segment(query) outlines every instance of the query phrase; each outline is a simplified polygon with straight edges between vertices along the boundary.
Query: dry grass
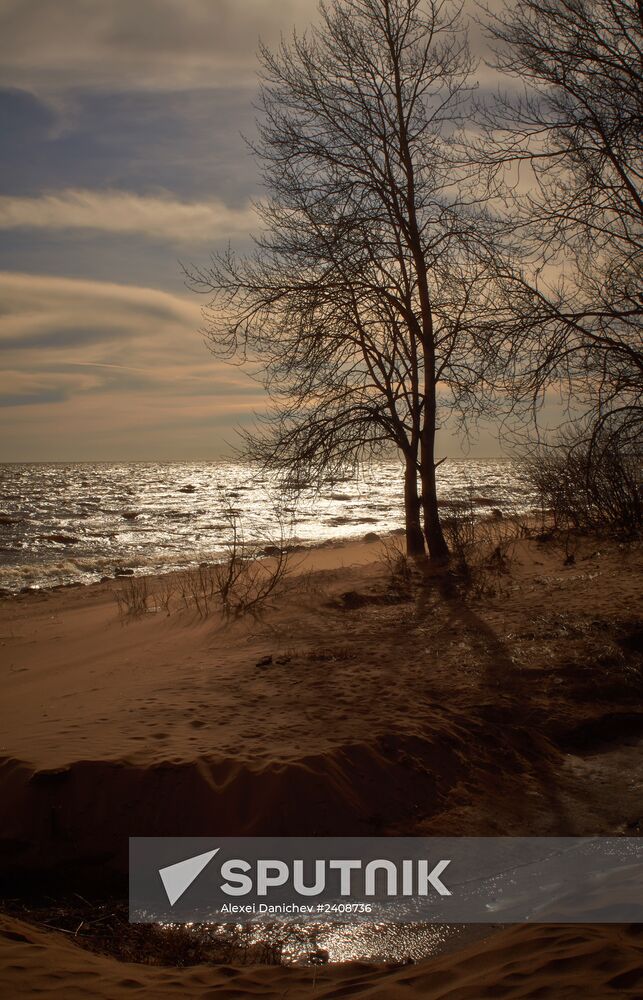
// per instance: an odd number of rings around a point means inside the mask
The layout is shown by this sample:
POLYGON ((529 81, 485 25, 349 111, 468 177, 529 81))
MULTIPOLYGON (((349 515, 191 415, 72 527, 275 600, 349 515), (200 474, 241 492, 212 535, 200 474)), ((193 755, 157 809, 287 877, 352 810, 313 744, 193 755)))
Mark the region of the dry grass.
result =
POLYGON ((505 518, 479 519, 472 506, 458 508, 457 514, 443 518, 444 531, 452 556, 452 571, 458 585, 462 591, 476 598, 499 596, 506 590, 511 570, 511 565, 516 544, 526 533, 526 527, 519 519, 505 518))
POLYGON ((164 610, 168 615, 177 610, 194 611, 202 619, 218 612, 227 620, 247 614, 258 615, 275 595, 281 591, 292 568, 289 551, 282 533, 278 541, 264 539, 251 543, 245 541, 239 513, 231 509, 228 513, 229 533, 223 560, 216 563, 203 563, 197 567, 159 577, 153 584, 153 593, 146 577, 130 577, 114 594, 121 619, 136 618, 149 611, 164 610), (267 558, 263 554, 266 548, 274 554, 267 558))
POLYGON ((150 594, 148 588, 148 581, 146 577, 132 577, 126 579, 119 589, 112 591, 118 607, 120 618, 137 618, 146 613, 149 609, 150 594))
POLYGON ((136 962, 154 966, 188 967, 199 964, 229 964, 237 966, 260 964, 275 965, 281 963, 283 944, 276 933, 270 941, 254 942, 251 927, 230 924, 172 925, 129 923, 127 904, 117 900, 89 901, 75 893, 72 897, 33 906, 22 900, 4 900, 3 909, 40 927, 57 931, 72 938, 75 943, 91 951, 109 955, 122 962, 136 962))
POLYGON ((390 590, 401 596, 412 597, 419 577, 418 571, 410 557, 406 553, 405 538, 397 535, 391 535, 381 539, 379 552, 380 560, 386 571, 390 590))
POLYGON ((355 659, 359 655, 353 647, 346 645, 333 645, 335 646, 320 647, 307 651, 304 655, 305 659, 310 662, 347 662, 355 659))
MULTIPOLYGON (((443 519, 443 528, 451 554, 450 576, 461 592, 473 597, 486 597, 501 594, 509 578, 515 544, 530 533, 530 527, 518 519, 501 518, 481 519, 474 507, 458 503, 443 519)), ((379 554, 380 561, 385 568, 389 592, 403 599, 414 599, 425 578, 419 563, 406 555, 404 539, 397 535, 382 539, 379 554)))

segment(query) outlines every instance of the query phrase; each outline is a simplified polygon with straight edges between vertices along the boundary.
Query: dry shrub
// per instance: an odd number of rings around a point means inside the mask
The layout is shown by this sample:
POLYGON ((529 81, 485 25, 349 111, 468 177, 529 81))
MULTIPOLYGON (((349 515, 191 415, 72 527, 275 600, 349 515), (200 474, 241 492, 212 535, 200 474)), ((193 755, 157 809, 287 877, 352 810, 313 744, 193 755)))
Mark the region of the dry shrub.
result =
POLYGON ((402 536, 391 535, 380 540, 380 560, 386 568, 390 590, 401 596, 412 596, 418 573, 412 560, 406 553, 405 540, 402 536))
POLYGON ((158 578, 154 594, 158 607, 165 611, 168 616, 172 613, 177 595, 178 591, 178 586, 175 574, 164 574, 158 578))
POLYGON ((310 569, 304 572, 300 572, 297 576, 296 583, 296 587, 298 594, 304 593, 312 597, 324 597, 328 595, 329 587, 331 582, 335 576, 334 570, 326 570, 310 569))
POLYGON ((510 572, 515 544, 524 534, 524 528, 519 520, 506 518, 480 519, 472 504, 457 503, 451 514, 447 514, 442 521, 444 533, 451 553, 451 570, 462 589, 476 597, 495 596, 504 589, 503 584, 510 572))
POLYGON ((555 527, 562 530, 595 531, 607 528, 632 536, 640 531, 643 512, 640 487, 641 457, 633 442, 603 428, 593 434, 576 428, 570 428, 560 434, 552 444, 541 446, 523 460, 524 475, 538 492, 542 508, 551 511, 555 527))
POLYGON ((276 965, 281 963, 287 940, 280 926, 272 925, 263 939, 258 939, 252 925, 228 924, 146 924, 129 922, 127 904, 117 900, 88 900, 77 894, 55 900, 47 896, 33 900, 28 898, 11 900, 8 910, 20 918, 65 934, 77 945, 98 954, 106 954, 119 961, 153 966, 188 967, 199 964, 244 966, 262 964, 276 965))
POLYGON ((277 541, 264 539, 251 543, 245 542, 241 518, 237 511, 229 509, 226 514, 229 526, 228 539, 224 547, 224 558, 218 563, 206 563, 181 572, 162 576, 155 582, 153 593, 148 588, 148 579, 141 577, 128 579, 121 589, 114 592, 121 617, 138 617, 147 611, 163 609, 168 615, 179 608, 194 611, 203 619, 215 612, 221 613, 226 619, 237 618, 246 613, 257 615, 281 589, 292 567, 283 528, 277 541), (269 558, 264 557, 265 549, 273 553, 269 558))
POLYGON ((256 614, 281 588, 292 567, 284 530, 283 522, 279 519, 279 538, 263 539, 250 544, 245 541, 242 522, 237 511, 230 509, 227 513, 229 532, 225 559, 221 562, 208 567, 209 574, 207 580, 219 609, 226 618, 237 617, 247 613, 256 614), (266 550, 272 553, 268 558, 263 557, 266 550))
POLYGON ((126 579, 119 589, 113 591, 121 618, 130 617, 136 618, 141 616, 149 610, 150 594, 148 588, 148 581, 146 577, 132 577, 126 579))
POLYGON ((288 552, 280 551, 279 555, 266 559, 254 554, 236 553, 217 564, 203 564, 196 568, 185 571, 178 576, 178 591, 184 609, 194 609, 200 617, 206 618, 215 610, 220 612, 226 619, 237 618, 247 613, 257 614, 280 589, 290 570, 288 552))

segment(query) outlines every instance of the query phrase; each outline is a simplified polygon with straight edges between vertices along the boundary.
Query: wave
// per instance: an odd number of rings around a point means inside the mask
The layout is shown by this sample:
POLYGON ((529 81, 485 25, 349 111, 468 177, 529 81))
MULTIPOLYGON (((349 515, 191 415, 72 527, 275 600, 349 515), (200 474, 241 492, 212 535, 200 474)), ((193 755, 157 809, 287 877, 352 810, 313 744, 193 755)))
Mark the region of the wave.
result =
MULTIPOLYGON (((361 537, 366 526, 379 533, 398 528, 402 522, 401 497, 402 471, 398 461, 380 462, 353 479, 346 478, 320 495, 311 492, 300 497, 296 508, 279 500, 275 484, 246 465, 221 462, 189 463, 153 463, 0 465, 0 486, 4 498, 0 515, 0 587, 13 591, 28 587, 45 587, 74 582, 89 583, 114 575, 116 566, 128 567, 137 572, 165 572, 212 558, 212 553, 220 553, 230 534, 229 509, 232 498, 243 521, 244 537, 269 543, 278 540, 285 519, 287 533, 306 545, 361 537)), ((446 461, 439 469, 440 501, 450 507, 473 505, 479 512, 527 510, 534 504, 511 463, 505 460, 446 461)))

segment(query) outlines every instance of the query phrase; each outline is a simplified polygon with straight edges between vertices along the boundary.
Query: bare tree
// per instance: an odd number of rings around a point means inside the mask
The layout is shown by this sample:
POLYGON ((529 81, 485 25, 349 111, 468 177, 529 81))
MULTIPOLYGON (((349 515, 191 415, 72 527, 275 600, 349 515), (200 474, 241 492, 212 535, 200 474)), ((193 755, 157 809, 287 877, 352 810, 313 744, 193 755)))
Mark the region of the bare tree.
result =
POLYGON ((321 25, 274 52, 261 48, 263 71, 258 141, 253 148, 262 166, 269 197, 259 208, 264 226, 252 254, 241 259, 230 251, 187 273, 193 288, 210 296, 205 331, 213 351, 234 360, 246 360, 270 392, 275 406, 247 438, 247 454, 282 472, 291 485, 325 482, 392 446, 403 454, 407 549, 414 556, 425 552, 425 540, 432 560, 449 558, 437 501, 435 436, 441 420, 448 413, 463 425, 492 404, 480 366, 479 333, 489 305, 494 225, 474 199, 466 201, 457 185, 463 171, 456 158, 457 136, 470 107, 471 56, 451 0, 337 0, 320 6, 321 25))
POLYGON ((481 113, 486 134, 480 155, 486 169, 485 179, 509 206, 506 232, 520 244, 524 270, 508 277, 496 325, 515 332, 507 342, 521 349, 514 353, 513 383, 508 386, 515 399, 534 404, 546 385, 566 383, 575 406, 584 407, 586 422, 604 445, 606 432, 633 441, 640 426, 643 410, 642 294, 643 206, 643 9, 639 0, 523 0, 496 13, 486 10, 486 25, 496 48, 496 68, 516 79, 523 89, 502 94, 481 113))

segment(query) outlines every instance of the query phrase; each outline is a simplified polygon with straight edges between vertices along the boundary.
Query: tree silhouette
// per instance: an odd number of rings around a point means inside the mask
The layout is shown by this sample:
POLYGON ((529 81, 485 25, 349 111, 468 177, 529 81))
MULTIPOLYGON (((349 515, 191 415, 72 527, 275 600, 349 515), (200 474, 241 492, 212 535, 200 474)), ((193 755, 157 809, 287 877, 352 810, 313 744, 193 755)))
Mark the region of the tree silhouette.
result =
POLYGON ((240 258, 232 251, 214 256, 207 267, 189 269, 191 287, 210 296, 204 329, 212 349, 221 356, 246 361, 269 390, 274 406, 246 438, 246 454, 283 474, 289 484, 325 483, 358 463, 393 446, 403 455, 407 551, 417 556, 427 549, 432 560, 448 559, 436 492, 436 430, 447 413, 462 425, 492 406, 483 366, 495 364, 494 353, 479 341, 492 296, 494 224, 476 198, 465 198, 459 184, 466 168, 458 158, 458 134, 470 108, 471 57, 452 3, 420 0, 338 0, 320 7, 321 24, 274 51, 261 48, 263 67, 258 140, 253 149, 261 163, 268 197, 259 207, 263 226, 251 255, 240 258))
POLYGON ((547 384, 566 382, 576 409, 584 407, 586 423, 604 444, 607 433, 619 434, 623 443, 634 442, 643 414, 642 262, 643 240, 643 8, 638 0, 523 0, 498 12, 487 11, 486 24, 496 49, 495 66, 524 85, 521 93, 509 91, 482 110, 486 138, 479 150, 486 184, 509 205, 506 230, 519 245, 524 267, 505 282, 504 313, 496 316, 496 334, 502 324, 514 349, 509 388, 515 399, 533 404, 547 384))

